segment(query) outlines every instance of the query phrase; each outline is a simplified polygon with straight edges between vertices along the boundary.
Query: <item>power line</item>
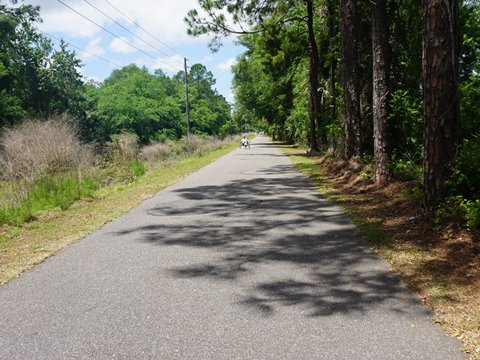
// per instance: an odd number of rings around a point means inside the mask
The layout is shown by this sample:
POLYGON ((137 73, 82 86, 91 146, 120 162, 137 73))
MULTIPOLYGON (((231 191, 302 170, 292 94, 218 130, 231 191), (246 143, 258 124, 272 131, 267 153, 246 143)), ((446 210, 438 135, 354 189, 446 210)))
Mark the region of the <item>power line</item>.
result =
POLYGON ((166 43, 157 38, 157 37, 140 25, 119 9, 109 1, 107 0, 103 0, 108 4, 127 19, 133 24, 143 30, 143 31, 154 39, 161 44, 165 46, 180 56, 185 58, 186 57, 173 48, 166 43))
MULTIPOLYGON (((134 33, 107 14, 94 5, 89 2, 88 0, 84 0, 85 2, 96 10, 115 23, 129 33, 141 41, 155 50, 165 55, 166 56, 170 56, 170 55, 159 49, 134 33)), ((180 63, 182 63, 178 60, 174 60, 176 61, 180 63)))
POLYGON ((64 40, 54 36, 41 30, 37 29, 37 31, 49 37, 58 41, 62 41, 63 40, 67 45, 77 49, 81 51, 97 58, 111 64, 112 65, 119 68, 122 68, 122 66, 111 61, 107 59, 95 54, 88 51, 70 43, 64 41, 64 40))
POLYGON ((103 30, 108 33, 112 36, 120 40, 130 46, 141 52, 151 58, 155 60, 160 62, 165 65, 176 71, 179 71, 179 69, 174 67, 163 61, 155 57, 141 49, 121 38, 115 34, 104 27, 98 24, 70 6, 66 4, 61 0, 57 1, 74 12, 103 30))

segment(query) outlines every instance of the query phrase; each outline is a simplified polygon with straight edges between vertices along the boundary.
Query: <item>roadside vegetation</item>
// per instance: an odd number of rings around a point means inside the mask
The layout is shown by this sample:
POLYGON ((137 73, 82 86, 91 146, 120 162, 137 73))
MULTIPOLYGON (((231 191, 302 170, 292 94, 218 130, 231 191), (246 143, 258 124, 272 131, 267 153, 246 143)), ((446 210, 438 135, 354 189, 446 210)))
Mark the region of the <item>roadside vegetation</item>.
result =
POLYGON ((63 118, 55 118, 45 121, 25 121, 19 126, 6 130, 0 138, 2 149, 0 153, 1 184, 0 203, 0 285, 79 238, 98 228, 106 222, 120 215, 162 189, 238 146, 239 136, 222 139, 202 138, 193 135, 180 140, 139 146, 137 136, 128 133, 120 134, 105 148, 103 153, 96 153, 91 145, 81 143, 74 123, 63 118))
POLYGON ((57 43, 36 28, 41 19, 41 8, 13 0, 0 3, 0 283, 4 283, 72 241, 124 212, 142 200, 222 154, 232 142, 237 143, 231 136, 240 132, 240 126, 231 120, 230 105, 216 89, 213 74, 202 64, 192 64, 188 71, 190 121, 187 127, 185 95, 185 71, 168 75, 160 69, 151 70, 131 64, 115 70, 102 83, 86 79, 80 74, 81 60, 64 40, 57 43))

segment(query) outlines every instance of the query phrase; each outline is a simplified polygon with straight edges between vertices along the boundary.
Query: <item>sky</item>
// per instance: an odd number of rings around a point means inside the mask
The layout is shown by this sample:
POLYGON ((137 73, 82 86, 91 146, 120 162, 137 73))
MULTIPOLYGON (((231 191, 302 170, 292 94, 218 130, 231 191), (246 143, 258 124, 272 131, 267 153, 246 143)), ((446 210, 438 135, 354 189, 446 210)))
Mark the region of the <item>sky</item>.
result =
POLYGON ((112 71, 133 62, 139 66, 145 66, 152 72, 156 69, 161 69, 170 76, 182 70, 185 57, 189 66, 199 62, 212 72, 216 80, 215 88, 230 102, 234 102, 231 87, 231 67, 236 61, 236 57, 244 51, 242 47, 234 44, 234 38, 226 39, 217 54, 208 50, 209 36, 193 37, 187 35, 187 26, 183 19, 191 8, 200 8, 196 0, 24 0, 23 4, 40 5, 40 15, 43 22, 36 25, 38 29, 52 37, 52 41, 57 45, 62 37, 69 45, 69 49, 75 51, 84 64, 80 71, 86 79, 102 81, 108 77, 112 71), (83 52, 79 48, 88 51, 83 52))

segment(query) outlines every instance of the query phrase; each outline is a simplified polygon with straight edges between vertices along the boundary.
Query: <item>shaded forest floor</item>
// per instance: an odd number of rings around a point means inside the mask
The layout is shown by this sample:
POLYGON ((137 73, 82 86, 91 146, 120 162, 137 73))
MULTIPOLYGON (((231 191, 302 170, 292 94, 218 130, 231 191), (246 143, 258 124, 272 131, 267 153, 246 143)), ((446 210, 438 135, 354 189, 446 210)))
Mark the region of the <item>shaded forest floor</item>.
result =
POLYGON ((368 175, 368 170, 359 160, 347 161, 317 156, 306 156, 305 151, 289 146, 281 146, 300 170, 310 177, 321 190, 341 205, 358 226, 360 234, 368 239, 373 249, 388 261, 392 269, 402 277, 409 288, 419 294, 423 302, 433 309, 436 321, 447 332, 461 340, 464 345, 464 351, 474 359, 480 359, 480 236, 463 228, 459 224, 453 223, 438 227, 434 225, 433 217, 422 210, 421 199, 418 194, 418 184, 414 181, 393 181, 383 186, 376 186, 368 175))

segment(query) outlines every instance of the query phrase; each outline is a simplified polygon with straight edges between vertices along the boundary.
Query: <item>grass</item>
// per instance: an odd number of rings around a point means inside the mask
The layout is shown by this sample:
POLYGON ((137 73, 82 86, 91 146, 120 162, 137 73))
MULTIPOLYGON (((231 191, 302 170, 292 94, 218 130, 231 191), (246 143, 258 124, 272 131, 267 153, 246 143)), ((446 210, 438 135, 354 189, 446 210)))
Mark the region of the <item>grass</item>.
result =
POLYGON ((159 191, 224 155, 237 147, 237 142, 230 145, 208 153, 203 153, 201 157, 192 156, 165 166, 152 169, 134 182, 124 185, 113 185, 98 189, 91 198, 78 201, 65 210, 57 208, 42 212, 35 221, 28 222, 17 226, 5 224, 0 227, 0 284, 3 284, 16 277, 26 270, 41 262, 64 247, 87 235, 109 221, 120 216, 146 199, 154 195, 159 191))
POLYGON ((58 208, 65 210, 75 202, 80 199, 93 197, 96 190, 100 187, 100 183, 96 180, 92 178, 79 178, 76 173, 69 173, 45 177, 35 180, 26 198, 19 201, 16 205, 12 206, 5 205, 0 208, 0 224, 7 224, 18 225, 26 221, 34 219, 36 214, 47 209, 58 208))
POLYGON ((401 276, 409 288, 420 296, 423 302, 434 310, 434 319, 445 331, 461 340, 464 346, 464 352, 474 359, 480 359, 480 245, 473 240, 471 231, 455 229, 436 231, 431 218, 422 212, 417 186, 410 180, 405 182, 394 182, 377 188, 370 179, 365 179, 362 175, 362 169, 352 175, 346 164, 331 164, 318 156, 306 156, 306 150, 280 145, 279 147, 289 156, 294 166, 311 179, 319 191, 339 204, 358 227, 359 234, 367 239, 375 251, 386 260, 394 271, 401 276))

